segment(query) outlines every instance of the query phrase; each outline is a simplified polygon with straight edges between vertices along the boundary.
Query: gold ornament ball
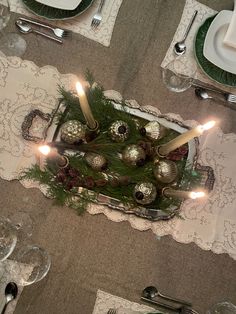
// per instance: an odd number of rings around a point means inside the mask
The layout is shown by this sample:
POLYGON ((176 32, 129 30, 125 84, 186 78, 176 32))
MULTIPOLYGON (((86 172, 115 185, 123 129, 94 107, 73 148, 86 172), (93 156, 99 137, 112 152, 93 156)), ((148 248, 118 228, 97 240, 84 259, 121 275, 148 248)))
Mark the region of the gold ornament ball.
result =
POLYGON ((126 146, 122 153, 122 160, 127 164, 134 166, 141 166, 144 164, 146 156, 145 152, 140 146, 133 144, 126 146))
POLYGON ((127 123, 121 120, 116 120, 118 121, 113 122, 109 128, 109 135, 113 141, 118 142, 123 142, 128 138, 129 134, 129 127, 127 123))
POLYGON ((86 128, 80 121, 76 120, 69 120, 62 125, 61 130, 61 139, 65 142, 69 144, 72 144, 80 142, 85 140, 86 128))
POLYGON ((134 197, 137 203, 139 203, 143 205, 146 205, 152 203, 156 198, 157 194, 156 187, 150 182, 139 182, 141 183, 137 183, 134 188, 134 197))
POLYGON ((84 156, 86 162, 93 170, 98 171, 104 171, 107 167, 107 161, 104 156, 103 156, 99 154, 88 152, 90 153, 86 153, 84 156))
POLYGON ((140 133, 148 138, 153 141, 163 138, 166 134, 166 128, 159 123, 160 122, 154 121, 149 121, 144 127, 140 129, 140 133))
POLYGON ((158 182, 159 182, 167 184, 172 182, 175 181, 178 175, 178 169, 176 163, 170 160, 161 160, 157 162, 156 162, 153 170, 155 178, 156 178, 158 182))

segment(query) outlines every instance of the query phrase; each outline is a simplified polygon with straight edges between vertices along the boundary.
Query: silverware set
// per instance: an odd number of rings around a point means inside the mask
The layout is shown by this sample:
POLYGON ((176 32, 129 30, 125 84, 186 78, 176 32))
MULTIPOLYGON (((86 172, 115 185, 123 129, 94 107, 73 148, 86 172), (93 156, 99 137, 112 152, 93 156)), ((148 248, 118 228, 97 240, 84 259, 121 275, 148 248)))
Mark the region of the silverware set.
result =
POLYGON ((63 43, 62 38, 68 36, 69 32, 63 29, 55 27, 49 24, 45 24, 38 21, 24 18, 18 18, 15 23, 20 32, 24 34, 35 33, 52 40, 60 44, 62 44, 63 43), (54 35, 54 36, 44 32, 38 28, 42 28, 51 31, 54 35))
POLYGON ((195 310, 191 308, 192 304, 191 303, 184 300, 179 299, 168 296, 161 293, 156 287, 152 286, 147 286, 142 292, 141 300, 170 310, 175 311, 181 314, 198 314, 195 310), (167 303, 162 302, 156 299, 154 299, 158 297, 168 301, 172 303, 178 304, 178 306, 167 303))

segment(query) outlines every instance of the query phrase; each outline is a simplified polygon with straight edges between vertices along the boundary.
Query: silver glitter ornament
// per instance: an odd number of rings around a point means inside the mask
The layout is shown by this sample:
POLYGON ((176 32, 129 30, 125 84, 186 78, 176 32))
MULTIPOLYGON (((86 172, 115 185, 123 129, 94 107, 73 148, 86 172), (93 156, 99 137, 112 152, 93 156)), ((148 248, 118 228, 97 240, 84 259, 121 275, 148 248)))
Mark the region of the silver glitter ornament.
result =
POLYGON ((160 139, 164 137, 166 133, 166 128, 159 123, 160 122, 154 121, 149 121, 144 127, 140 129, 140 133, 144 136, 145 136, 151 140, 155 141, 156 140, 160 139))
POLYGON ((77 120, 69 120, 62 125, 61 130, 61 139, 65 142, 69 144, 73 144, 78 143, 85 140, 86 127, 79 121, 77 120))
POLYGON ((137 203, 139 203, 145 205, 152 203, 156 198, 157 194, 156 188, 152 183, 148 182, 140 182, 135 185, 134 190, 133 196, 137 203))
POLYGON ((90 153, 86 153, 84 156, 86 162, 93 170, 98 171, 104 171, 107 167, 107 160, 104 158, 105 157, 99 154, 95 153, 88 152, 90 153))
POLYGON ((178 169, 175 162, 174 162, 170 160, 161 160, 157 162, 156 162, 153 170, 155 178, 156 178, 158 182, 164 183, 167 184, 172 182, 175 181, 178 175, 178 169))
POLYGON ((129 134, 129 127, 127 123, 121 120, 116 120, 118 121, 113 122, 109 128, 109 134, 112 140, 116 142, 123 142, 128 138, 129 134))
POLYGON ((122 153, 122 160, 127 164, 134 166, 140 166, 144 165, 145 160, 146 156, 145 151, 140 146, 133 144, 126 146, 122 153))

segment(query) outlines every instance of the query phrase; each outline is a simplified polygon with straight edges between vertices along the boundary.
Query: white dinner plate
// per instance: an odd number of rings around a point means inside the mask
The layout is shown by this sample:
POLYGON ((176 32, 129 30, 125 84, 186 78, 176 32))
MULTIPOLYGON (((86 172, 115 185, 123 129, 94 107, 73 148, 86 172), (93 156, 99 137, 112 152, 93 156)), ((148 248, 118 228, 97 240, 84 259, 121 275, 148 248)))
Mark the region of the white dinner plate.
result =
POLYGON ((233 12, 227 10, 223 10, 217 15, 211 24, 208 31, 204 43, 203 55, 212 63, 224 70, 231 73, 236 74, 236 49, 227 45, 223 43, 223 40, 227 31, 233 12))
POLYGON ((36 0, 36 2, 38 2, 54 8, 66 10, 74 10, 79 5, 82 0, 36 0))

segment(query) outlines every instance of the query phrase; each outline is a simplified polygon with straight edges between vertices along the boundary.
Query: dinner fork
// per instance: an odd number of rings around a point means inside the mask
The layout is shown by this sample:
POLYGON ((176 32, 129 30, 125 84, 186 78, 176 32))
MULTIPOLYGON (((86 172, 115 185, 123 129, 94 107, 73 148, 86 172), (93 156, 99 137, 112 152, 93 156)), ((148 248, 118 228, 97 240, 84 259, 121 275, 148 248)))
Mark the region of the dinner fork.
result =
POLYGON ((117 313, 116 309, 112 309, 112 308, 108 310, 107 314, 116 314, 117 313))
POLYGON ((200 314, 198 312, 191 308, 187 307, 182 307, 180 313, 181 314, 200 314))
POLYGON ((91 27, 95 29, 98 27, 101 22, 102 18, 101 12, 103 8, 105 1, 106 0, 101 0, 97 13, 93 16, 91 24, 91 27))
POLYGON ((19 20, 25 21, 25 22, 42 27, 48 29, 52 30, 56 37, 60 38, 67 37, 69 35, 69 31, 56 27, 55 27, 52 25, 44 23, 41 22, 36 20, 24 18, 20 17, 19 20))

